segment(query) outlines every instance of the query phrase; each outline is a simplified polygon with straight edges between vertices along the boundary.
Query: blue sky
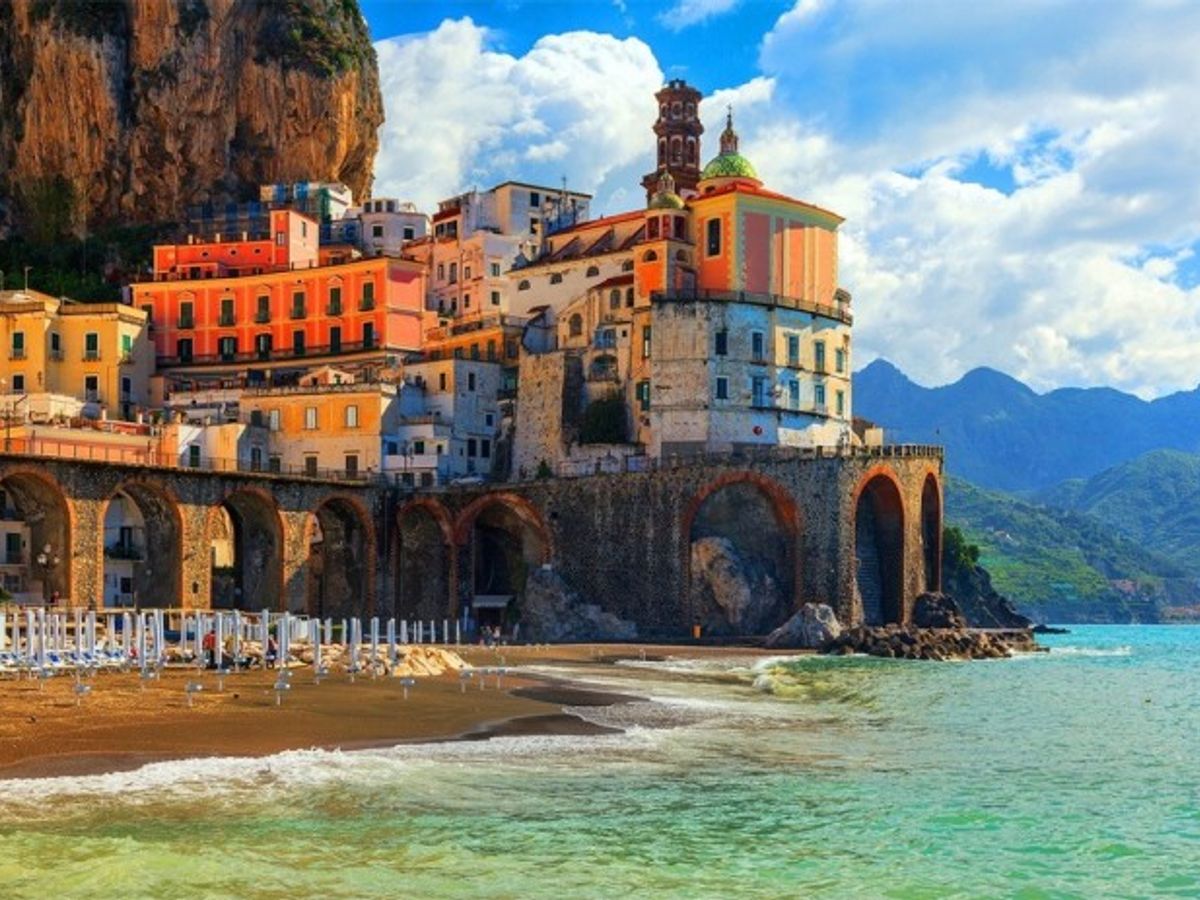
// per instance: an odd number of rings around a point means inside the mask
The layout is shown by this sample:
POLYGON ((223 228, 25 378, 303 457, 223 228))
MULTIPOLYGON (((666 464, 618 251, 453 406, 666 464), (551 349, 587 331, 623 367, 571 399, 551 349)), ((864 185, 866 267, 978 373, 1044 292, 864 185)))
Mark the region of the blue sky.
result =
POLYGON ((666 78, 683 77, 705 92, 706 156, 711 155, 723 105, 732 102, 743 148, 770 187, 836 210, 847 217, 840 239, 840 281, 856 298, 856 366, 882 354, 925 384, 950 381, 976 365, 993 365, 1040 388, 1108 383, 1146 396, 1197 385, 1200 374, 1200 192, 1200 119, 1193 110, 1200 69, 1200 4, 1183 0, 1018 0, 967 3, 956 0, 669 0, 665 2, 361 2, 377 46, 387 114, 376 169, 375 194, 416 200, 424 209, 456 191, 515 177, 594 192, 596 211, 611 212, 639 205, 638 177, 652 167, 653 92, 666 78))

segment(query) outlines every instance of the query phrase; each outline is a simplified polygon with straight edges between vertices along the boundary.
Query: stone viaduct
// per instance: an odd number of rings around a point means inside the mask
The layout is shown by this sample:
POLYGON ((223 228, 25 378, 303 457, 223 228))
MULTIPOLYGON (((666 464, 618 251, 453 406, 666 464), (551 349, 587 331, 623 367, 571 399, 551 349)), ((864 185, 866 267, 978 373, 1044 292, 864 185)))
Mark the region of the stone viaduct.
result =
POLYGON ((145 551, 134 566, 134 592, 141 606, 273 608, 327 616, 376 615, 431 619, 455 618, 478 597, 521 596, 527 576, 537 567, 550 566, 577 598, 636 623, 642 635, 681 636, 706 615, 712 571, 699 572, 696 542, 715 541, 718 551, 744 564, 752 585, 770 585, 780 598, 778 621, 804 602, 829 602, 843 621, 906 621, 918 593, 940 587, 943 465, 939 448, 892 446, 852 451, 775 450, 760 454, 666 463, 648 471, 403 494, 380 482, 344 482, 256 473, 225 473, 0 454, 0 482, 9 510, 28 524, 32 546, 54 550, 42 575, 46 589, 76 604, 103 603, 106 558, 104 517, 116 497, 135 506, 145 523, 145 551))

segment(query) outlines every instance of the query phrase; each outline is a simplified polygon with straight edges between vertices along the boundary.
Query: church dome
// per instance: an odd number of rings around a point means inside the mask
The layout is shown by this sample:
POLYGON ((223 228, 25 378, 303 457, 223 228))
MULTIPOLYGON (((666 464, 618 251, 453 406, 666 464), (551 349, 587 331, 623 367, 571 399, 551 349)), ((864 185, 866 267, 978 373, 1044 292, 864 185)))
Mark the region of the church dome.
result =
POLYGON ((704 167, 700 180, 731 178, 750 179, 760 181, 752 164, 738 152, 738 135, 733 129, 731 109, 727 115, 726 127, 720 138, 721 152, 704 167))
POLYGON ((661 171, 657 190, 650 200, 647 208, 654 209, 685 209, 685 202, 675 191, 675 181, 665 166, 661 171))

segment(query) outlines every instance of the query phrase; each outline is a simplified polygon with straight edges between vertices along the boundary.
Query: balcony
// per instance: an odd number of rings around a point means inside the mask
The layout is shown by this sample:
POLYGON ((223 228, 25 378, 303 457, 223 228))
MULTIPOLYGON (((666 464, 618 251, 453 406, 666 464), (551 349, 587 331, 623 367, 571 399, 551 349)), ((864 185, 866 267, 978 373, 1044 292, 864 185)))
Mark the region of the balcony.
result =
POLYGON ((53 361, 61 361, 64 359, 64 355, 61 349, 53 349, 49 351, 49 359, 53 361))
POLYGON ((11 349, 9 357, 10 360, 26 360, 26 352, 24 348, 17 348, 15 347, 11 349))
POLYGON ((117 543, 105 548, 104 555, 108 558, 118 560, 142 561, 146 558, 144 551, 134 545, 121 543, 117 543))
POLYGON ((97 349, 93 349, 91 350, 85 350, 82 356, 83 361, 88 362, 101 360, 101 352, 97 349))
POLYGON ((228 354, 219 354, 161 356, 157 358, 157 364, 162 367, 185 365, 210 365, 226 363, 235 363, 294 360, 325 356, 348 355, 379 349, 377 340, 362 342, 351 342, 343 341, 339 344, 317 345, 269 350, 255 349, 228 354))
POLYGON ((19 551, 6 551, 1 559, 4 565, 13 566, 19 566, 24 565, 26 561, 24 555, 19 551))
POLYGON ((307 317, 306 308, 301 306, 299 307, 293 306, 290 313, 290 318, 294 320, 303 319, 307 317))
POLYGON ((221 313, 218 318, 218 325, 222 327, 232 327, 237 323, 233 314, 221 313))
POLYGON ((327 304, 325 312, 330 316, 337 316, 342 315, 343 311, 342 303, 340 301, 331 301, 327 304))
POLYGON ((370 311, 375 309, 375 302, 373 298, 364 298, 360 300, 359 307, 359 311, 370 311))
POLYGON ((191 317, 186 317, 180 316, 177 321, 177 328, 182 329, 189 330, 194 328, 194 319, 191 317))
POLYGON ((254 320, 256 324, 268 324, 271 320, 271 315, 269 310, 259 310, 255 315, 254 320))

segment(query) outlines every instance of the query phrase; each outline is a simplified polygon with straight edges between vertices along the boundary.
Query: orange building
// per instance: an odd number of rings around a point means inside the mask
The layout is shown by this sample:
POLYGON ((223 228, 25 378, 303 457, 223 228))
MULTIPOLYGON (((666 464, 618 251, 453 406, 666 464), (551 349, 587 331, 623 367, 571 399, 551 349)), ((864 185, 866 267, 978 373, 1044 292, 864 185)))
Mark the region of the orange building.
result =
POLYGON ((419 350, 427 271, 420 262, 386 257, 354 258, 348 252, 317 248, 317 223, 291 210, 272 211, 270 236, 240 235, 235 239, 155 246, 153 279, 132 285, 132 303, 149 313, 158 368, 176 375, 222 376, 264 372, 331 363, 355 368, 385 363, 398 352, 419 350))

